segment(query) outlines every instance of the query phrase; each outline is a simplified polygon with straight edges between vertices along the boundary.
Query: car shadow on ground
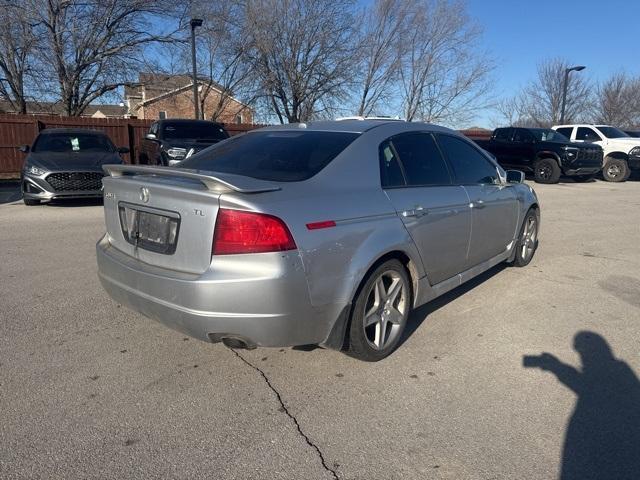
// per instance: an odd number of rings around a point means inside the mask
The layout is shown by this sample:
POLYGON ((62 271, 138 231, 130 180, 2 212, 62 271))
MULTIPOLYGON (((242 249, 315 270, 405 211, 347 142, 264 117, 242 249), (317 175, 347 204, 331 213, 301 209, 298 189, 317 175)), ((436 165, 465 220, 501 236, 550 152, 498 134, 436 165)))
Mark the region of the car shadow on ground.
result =
POLYGON ((572 345, 581 358, 581 369, 562 362, 550 353, 544 353, 538 356, 523 356, 524 368, 537 368, 555 375, 558 381, 578 396, 575 407, 568 424, 563 447, 560 480, 637 479, 640 475, 640 381, 627 363, 614 357, 612 350, 604 338, 595 332, 581 331, 575 335, 572 345))
POLYGON ((429 315, 453 301, 457 299, 484 282, 488 280, 508 267, 506 263, 501 263, 441 296, 413 310, 410 315, 405 329, 398 345, 398 349, 406 341, 417 331, 424 321, 428 319, 429 315))
POLYGON ((2 180, 4 181, 0 181, 0 204, 10 203, 18 201, 22 199, 22 196, 20 190, 20 183, 17 181, 6 181, 2 180))

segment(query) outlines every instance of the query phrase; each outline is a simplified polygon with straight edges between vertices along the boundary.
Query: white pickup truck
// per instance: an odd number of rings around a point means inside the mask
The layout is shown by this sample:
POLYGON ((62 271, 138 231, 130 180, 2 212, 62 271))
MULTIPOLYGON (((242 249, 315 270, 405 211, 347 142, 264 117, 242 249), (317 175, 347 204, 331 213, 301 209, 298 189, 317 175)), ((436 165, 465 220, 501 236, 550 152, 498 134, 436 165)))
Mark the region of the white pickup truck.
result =
POLYGON ((557 131, 574 142, 588 142, 600 145, 604 151, 603 169, 602 173, 605 180, 612 182, 622 182, 627 180, 633 170, 640 171, 640 138, 634 138, 614 127, 603 125, 575 124, 553 126, 552 129, 557 131))

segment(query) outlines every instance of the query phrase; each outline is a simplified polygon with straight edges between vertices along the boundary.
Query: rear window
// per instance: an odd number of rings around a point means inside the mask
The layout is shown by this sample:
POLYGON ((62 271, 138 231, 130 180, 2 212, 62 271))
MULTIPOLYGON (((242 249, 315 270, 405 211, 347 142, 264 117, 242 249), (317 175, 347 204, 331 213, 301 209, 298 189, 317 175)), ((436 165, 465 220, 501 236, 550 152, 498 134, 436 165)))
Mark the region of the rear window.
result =
POLYGON ((228 138, 227 132, 220 126, 213 123, 209 124, 196 122, 191 123, 186 122, 174 123, 164 123, 162 127, 162 138, 167 139, 187 139, 210 140, 220 140, 228 138))
POLYGON ((292 131, 267 131, 244 134, 212 146, 183 162, 180 167, 241 175, 264 180, 283 182, 303 181, 310 178, 319 172, 360 135, 356 133, 341 132, 292 131))
POLYGON ((115 147, 106 135, 75 133, 46 133, 40 135, 34 145, 32 151, 37 152, 56 152, 58 153, 91 151, 96 152, 115 152, 115 147))

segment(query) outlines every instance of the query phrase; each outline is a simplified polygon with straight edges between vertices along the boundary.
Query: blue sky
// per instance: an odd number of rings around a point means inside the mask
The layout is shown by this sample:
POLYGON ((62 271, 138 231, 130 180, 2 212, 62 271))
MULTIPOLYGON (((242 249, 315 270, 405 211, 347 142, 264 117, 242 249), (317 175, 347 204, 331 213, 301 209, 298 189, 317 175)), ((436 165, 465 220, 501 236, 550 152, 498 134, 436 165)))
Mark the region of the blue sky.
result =
MULTIPOLYGON (((467 0, 468 12, 484 28, 483 45, 494 56, 497 67, 494 73, 495 93, 499 97, 513 95, 529 81, 535 77, 537 63, 547 58, 562 57, 572 63, 586 65, 587 69, 579 73, 595 81, 605 78, 612 73, 623 70, 632 75, 640 75, 640 0, 610 0, 606 1, 584 0, 536 0, 530 1, 512 0, 467 0)), ((480 126, 491 126, 491 112, 476 119, 480 126)))

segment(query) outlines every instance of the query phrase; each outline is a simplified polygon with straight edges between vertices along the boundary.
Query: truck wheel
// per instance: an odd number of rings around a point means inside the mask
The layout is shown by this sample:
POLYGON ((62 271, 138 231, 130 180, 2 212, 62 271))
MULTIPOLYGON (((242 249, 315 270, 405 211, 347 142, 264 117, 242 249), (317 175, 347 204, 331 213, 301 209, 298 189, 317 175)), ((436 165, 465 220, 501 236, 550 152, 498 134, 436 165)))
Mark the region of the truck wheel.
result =
POLYGON ((536 161, 534 165, 534 178, 537 183, 550 184, 558 183, 561 173, 560 167, 559 166, 555 159, 549 158, 543 158, 536 161))
POLYGON ((626 161, 621 159, 614 158, 607 161, 603 169, 602 173, 605 180, 611 182, 623 182, 627 180, 630 174, 630 170, 626 161))

